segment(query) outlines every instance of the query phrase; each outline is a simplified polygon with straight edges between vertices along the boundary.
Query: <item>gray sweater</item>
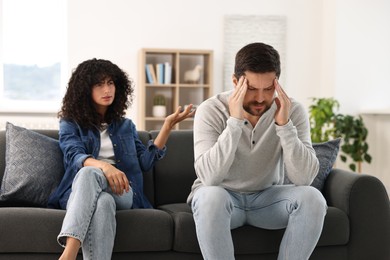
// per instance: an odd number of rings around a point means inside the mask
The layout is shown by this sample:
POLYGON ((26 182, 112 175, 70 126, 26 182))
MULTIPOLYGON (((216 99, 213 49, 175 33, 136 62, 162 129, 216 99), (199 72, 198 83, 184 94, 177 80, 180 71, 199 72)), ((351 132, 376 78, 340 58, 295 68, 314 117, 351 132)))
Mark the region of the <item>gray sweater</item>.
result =
POLYGON ((248 193, 261 191, 273 185, 283 184, 284 174, 296 185, 310 185, 319 170, 319 163, 312 145, 310 135, 310 127, 307 113, 301 104, 293 100, 290 112, 290 120, 286 125, 282 126, 275 125, 274 116, 276 109, 275 102, 268 111, 262 115, 254 128, 247 120, 240 120, 229 116, 228 100, 233 90, 212 97, 202 103, 197 110, 194 122, 194 143, 195 169, 197 176, 187 201, 191 201, 195 191, 202 186, 220 186, 232 191, 248 193))

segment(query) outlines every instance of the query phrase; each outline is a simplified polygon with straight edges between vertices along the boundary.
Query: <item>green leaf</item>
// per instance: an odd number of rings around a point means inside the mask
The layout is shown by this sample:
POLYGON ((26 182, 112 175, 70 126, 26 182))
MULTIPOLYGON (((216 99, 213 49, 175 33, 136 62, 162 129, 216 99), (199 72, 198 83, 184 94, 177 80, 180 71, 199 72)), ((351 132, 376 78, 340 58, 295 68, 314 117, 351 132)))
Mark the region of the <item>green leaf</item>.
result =
POLYGON ((369 154, 365 154, 364 156, 364 160, 368 163, 371 163, 372 159, 372 158, 369 154))

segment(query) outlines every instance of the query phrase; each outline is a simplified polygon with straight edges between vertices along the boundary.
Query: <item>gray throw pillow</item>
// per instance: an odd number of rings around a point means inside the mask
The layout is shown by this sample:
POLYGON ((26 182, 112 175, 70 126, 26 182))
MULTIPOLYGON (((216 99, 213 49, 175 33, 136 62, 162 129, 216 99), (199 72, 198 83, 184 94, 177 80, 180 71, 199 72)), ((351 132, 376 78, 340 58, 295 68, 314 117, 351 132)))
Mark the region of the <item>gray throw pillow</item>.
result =
POLYGON ((53 190, 57 187, 64 173, 63 158, 62 151, 60 150, 58 141, 50 137, 44 135, 12 124, 7 122, 6 127, 6 147, 5 162, 6 164, 0 192, 0 201, 9 204, 23 205, 45 207, 47 206, 48 199, 53 190))
MULTIPOLYGON (((313 147, 316 153, 316 155, 319 161, 319 171, 317 175, 313 181, 311 185, 321 191, 323 190, 324 183, 330 172, 334 164, 338 154, 341 140, 340 138, 321 143, 313 143, 313 147)), ((284 184, 290 184, 292 183, 288 178, 286 173, 285 175, 284 184)))

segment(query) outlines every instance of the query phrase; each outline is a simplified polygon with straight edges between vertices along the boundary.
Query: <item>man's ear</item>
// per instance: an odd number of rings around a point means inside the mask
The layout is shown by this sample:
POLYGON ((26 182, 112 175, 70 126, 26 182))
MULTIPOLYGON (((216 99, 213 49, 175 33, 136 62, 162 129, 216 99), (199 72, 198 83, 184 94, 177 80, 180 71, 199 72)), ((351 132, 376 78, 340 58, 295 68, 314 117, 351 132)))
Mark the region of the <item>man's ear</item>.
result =
POLYGON ((238 80, 235 74, 232 74, 232 81, 235 87, 237 85, 238 81, 238 80))

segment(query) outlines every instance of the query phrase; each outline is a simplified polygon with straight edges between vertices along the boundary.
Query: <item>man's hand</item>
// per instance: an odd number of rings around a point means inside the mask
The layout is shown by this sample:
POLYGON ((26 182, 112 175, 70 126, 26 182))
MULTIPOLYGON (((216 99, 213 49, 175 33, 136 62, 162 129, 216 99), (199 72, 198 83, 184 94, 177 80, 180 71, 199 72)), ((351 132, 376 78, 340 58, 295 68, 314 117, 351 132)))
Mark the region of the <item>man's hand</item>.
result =
POLYGON ((275 99, 275 102, 277 106, 277 109, 275 115, 275 120, 276 124, 281 126, 287 124, 289 119, 289 115, 291 107, 291 101, 290 99, 282 88, 279 84, 277 79, 274 80, 275 90, 276 90, 278 95, 275 99))
POLYGON ((243 76, 241 76, 235 87, 235 89, 231 96, 229 98, 229 108, 230 116, 231 116, 238 119, 243 119, 244 117, 243 101, 247 90, 247 79, 243 76))

